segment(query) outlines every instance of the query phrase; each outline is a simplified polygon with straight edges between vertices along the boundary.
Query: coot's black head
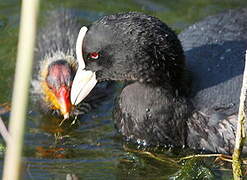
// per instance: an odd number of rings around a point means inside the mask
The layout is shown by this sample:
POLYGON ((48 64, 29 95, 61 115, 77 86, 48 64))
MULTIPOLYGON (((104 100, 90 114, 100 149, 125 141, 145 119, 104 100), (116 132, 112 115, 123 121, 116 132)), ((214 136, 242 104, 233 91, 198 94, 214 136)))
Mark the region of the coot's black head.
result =
POLYGON ((185 65, 183 51, 179 40, 174 32, 165 24, 156 18, 140 13, 135 13, 133 12, 106 16, 95 22, 87 28, 83 27, 78 37, 77 44, 77 57, 79 64, 79 71, 87 71, 87 75, 81 72, 77 72, 77 73, 72 90, 72 102, 79 103, 79 99, 83 99, 85 95, 80 94, 87 94, 88 92, 97 81, 112 80, 125 80, 138 81, 145 84, 155 86, 165 86, 173 90, 180 90, 183 83, 182 77, 184 73, 185 65), (80 82, 83 76, 90 79, 90 85, 80 82), (89 71, 94 73, 90 74, 89 71))

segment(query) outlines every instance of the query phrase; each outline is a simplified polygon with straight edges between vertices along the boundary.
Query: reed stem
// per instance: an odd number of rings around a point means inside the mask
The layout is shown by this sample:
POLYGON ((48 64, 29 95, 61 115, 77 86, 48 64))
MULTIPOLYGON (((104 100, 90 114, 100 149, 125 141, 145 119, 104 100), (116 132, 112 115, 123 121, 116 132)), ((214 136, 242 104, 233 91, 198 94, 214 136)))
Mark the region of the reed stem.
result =
POLYGON ((14 86, 12 98, 12 109, 10 117, 9 130, 11 137, 7 144, 7 149, 4 162, 3 180, 16 180, 21 178, 21 160, 23 144, 23 140, 25 127, 26 114, 28 99, 29 84, 31 75, 34 49, 36 30, 36 23, 38 14, 39 4, 39 0, 23 0, 22 3, 20 24, 20 28, 18 46, 17 58, 15 76, 14 86))
POLYGON ((232 157, 232 164, 234 180, 239 180, 243 178, 243 175, 241 167, 241 162, 242 164, 241 157, 240 158, 241 154, 243 148, 244 142, 246 138, 245 126, 245 122, 246 116, 244 110, 244 103, 246 98, 247 84, 247 50, 246 52, 245 63, 245 67, 243 76, 243 80, 240 98, 239 111, 238 118, 236 135, 234 151, 232 157))

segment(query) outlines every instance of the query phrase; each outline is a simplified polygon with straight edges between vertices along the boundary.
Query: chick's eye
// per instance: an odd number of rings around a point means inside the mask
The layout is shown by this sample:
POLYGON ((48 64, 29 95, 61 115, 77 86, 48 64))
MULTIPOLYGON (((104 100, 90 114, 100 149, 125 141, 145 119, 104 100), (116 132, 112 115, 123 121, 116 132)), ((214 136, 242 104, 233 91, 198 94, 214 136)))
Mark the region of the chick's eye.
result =
POLYGON ((91 52, 93 53, 89 53, 88 57, 91 59, 96 60, 99 58, 99 54, 96 52, 91 52))

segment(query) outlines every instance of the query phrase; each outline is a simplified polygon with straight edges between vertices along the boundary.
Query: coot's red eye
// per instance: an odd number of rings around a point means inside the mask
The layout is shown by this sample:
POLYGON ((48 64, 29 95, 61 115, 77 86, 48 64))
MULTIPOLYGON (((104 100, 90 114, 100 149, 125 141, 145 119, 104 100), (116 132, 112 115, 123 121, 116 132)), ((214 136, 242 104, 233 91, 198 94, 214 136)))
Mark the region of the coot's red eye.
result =
POLYGON ((96 52, 91 52, 93 53, 89 53, 89 58, 94 59, 95 60, 99 58, 99 54, 96 52))

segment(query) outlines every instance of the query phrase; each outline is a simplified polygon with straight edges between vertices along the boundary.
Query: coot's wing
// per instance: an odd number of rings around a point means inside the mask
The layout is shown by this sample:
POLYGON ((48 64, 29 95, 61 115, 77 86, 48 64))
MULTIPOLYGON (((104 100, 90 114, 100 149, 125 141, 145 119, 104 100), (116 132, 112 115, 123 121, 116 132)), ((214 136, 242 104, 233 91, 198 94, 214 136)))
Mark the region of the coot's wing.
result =
POLYGON ((215 112, 222 112, 227 115, 237 112, 238 108, 240 91, 242 83, 242 76, 244 68, 245 51, 247 48, 246 44, 247 34, 247 9, 239 9, 235 10, 231 10, 216 16, 209 17, 202 21, 188 28, 179 35, 181 41, 185 52, 188 70, 191 71, 192 77, 192 97, 194 106, 200 111, 209 115, 215 112))

